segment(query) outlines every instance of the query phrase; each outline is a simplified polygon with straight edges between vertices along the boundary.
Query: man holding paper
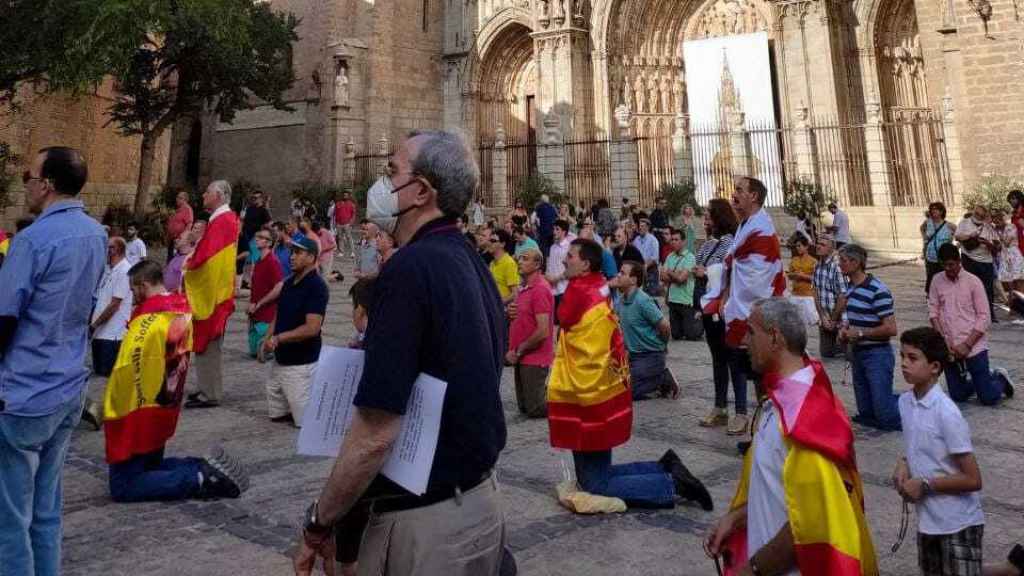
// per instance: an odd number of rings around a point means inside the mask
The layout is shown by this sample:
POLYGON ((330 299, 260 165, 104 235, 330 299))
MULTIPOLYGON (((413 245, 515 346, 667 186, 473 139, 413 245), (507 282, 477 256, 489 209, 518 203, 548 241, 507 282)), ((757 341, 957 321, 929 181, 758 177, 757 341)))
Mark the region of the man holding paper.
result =
POLYGON ((433 131, 412 134, 389 161, 388 172, 367 191, 367 218, 394 236, 400 248, 377 277, 364 343, 365 365, 354 401, 355 413, 327 484, 306 512, 301 546, 294 560, 296 575, 311 575, 317 556, 322 557, 328 574, 334 573, 334 525, 361 499, 372 507, 370 518, 360 546, 358 573, 410 576, 444 574, 448 576, 497 574, 505 538, 503 510, 493 469, 507 438, 499 388, 505 348, 505 323, 501 300, 490 273, 458 228, 455 220, 466 208, 479 181, 479 171, 462 138, 447 132, 433 131), (422 372, 447 383, 437 445, 427 486, 423 495, 413 495, 379 474, 397 440, 415 382, 422 372))

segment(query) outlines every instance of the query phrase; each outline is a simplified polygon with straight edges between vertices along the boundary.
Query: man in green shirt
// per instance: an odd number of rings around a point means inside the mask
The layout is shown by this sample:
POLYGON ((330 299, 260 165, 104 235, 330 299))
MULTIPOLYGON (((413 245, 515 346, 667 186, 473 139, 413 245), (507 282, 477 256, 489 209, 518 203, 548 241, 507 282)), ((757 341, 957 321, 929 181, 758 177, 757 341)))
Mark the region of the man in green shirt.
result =
POLYGON ((516 260, 526 251, 531 249, 539 251, 539 246, 537 242, 527 234, 522 226, 515 226, 513 229, 513 236, 516 243, 514 257, 516 260))
POLYGON ((696 264, 696 259, 693 253, 686 248, 686 233, 681 229, 673 229, 669 235, 672 251, 667 257, 661 270, 662 282, 668 286, 667 299, 672 339, 677 340, 683 339, 696 340, 702 337, 702 325, 698 311, 693 306, 693 300, 695 280, 692 271, 696 264))
POLYGON ((648 394, 658 391, 663 396, 678 396, 678 385, 666 366, 667 343, 670 336, 669 323, 655 300, 642 290, 646 267, 643 262, 626 260, 621 265, 617 283, 622 292, 615 308, 628 352, 633 400, 645 399, 648 394))

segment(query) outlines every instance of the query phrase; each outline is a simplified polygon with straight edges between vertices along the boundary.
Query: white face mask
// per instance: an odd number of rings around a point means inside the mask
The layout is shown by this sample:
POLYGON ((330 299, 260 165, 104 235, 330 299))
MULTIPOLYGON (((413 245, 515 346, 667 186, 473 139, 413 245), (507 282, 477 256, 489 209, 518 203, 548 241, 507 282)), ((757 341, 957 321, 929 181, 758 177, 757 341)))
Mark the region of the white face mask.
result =
POLYGON ((368 219, 390 235, 394 234, 400 216, 414 207, 412 206, 400 211, 397 192, 403 188, 417 182, 415 178, 399 187, 395 188, 389 176, 381 176, 371 187, 367 193, 367 204, 366 215, 368 219))

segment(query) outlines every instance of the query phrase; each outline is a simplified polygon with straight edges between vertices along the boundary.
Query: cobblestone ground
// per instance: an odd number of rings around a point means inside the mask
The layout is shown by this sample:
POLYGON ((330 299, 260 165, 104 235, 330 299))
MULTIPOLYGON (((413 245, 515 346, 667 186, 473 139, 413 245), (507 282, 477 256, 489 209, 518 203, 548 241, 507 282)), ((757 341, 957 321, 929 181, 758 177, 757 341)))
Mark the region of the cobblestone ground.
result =
MULTIPOLYGON (((289 551, 295 540, 302 510, 320 492, 331 462, 295 455, 296 430, 267 421, 263 387, 269 368, 246 357, 244 315, 236 314, 229 326, 225 350, 225 402, 220 408, 183 411, 177 434, 167 448, 170 455, 196 455, 219 443, 246 461, 252 468, 251 489, 238 500, 165 504, 114 504, 107 495, 102 433, 80 430, 74 436, 65 471, 65 573, 71 575, 281 575, 290 573, 289 551)), ((684 388, 679 400, 652 400, 636 404, 633 439, 614 452, 617 461, 654 459, 673 447, 713 494, 716 510, 707 513, 694 506, 602 516, 575 516, 562 509, 552 496, 565 454, 548 447, 546 422, 525 420, 516 413, 509 371, 501 383, 509 436, 498 466, 510 534, 521 575, 701 575, 716 573, 702 552, 701 537, 731 499, 741 467, 734 440, 721 429, 703 429, 696 424, 713 403, 710 358, 703 341, 670 345, 670 365, 684 388)), ((984 477, 985 555, 988 560, 1002 559, 1014 541, 1024 541, 1024 503, 1018 475, 1024 467, 1024 389, 1017 399, 993 409, 970 402, 961 407, 971 426, 977 455, 984 477)), ((896 555, 887 554, 900 526, 900 500, 886 481, 903 446, 899 433, 882 434, 855 425, 859 460, 867 491, 867 513, 883 573, 895 575, 917 574, 913 516, 910 535, 896 555)), ((880 269, 876 273, 895 291, 900 329, 927 323, 921 268, 904 265, 880 269)), ((1004 320, 991 333, 993 363, 1007 367, 1014 377, 1024 376, 1023 329, 1004 320)), ((333 284, 326 326, 327 344, 342 345, 352 333, 347 281, 333 284)), ((827 362, 836 389, 853 413, 853 389, 840 384, 844 364, 835 360, 827 362)), ((92 382, 91 397, 102 397, 102 380, 92 382)), ((897 369, 897 389, 906 389, 897 369)), ((815 336, 809 349, 818 350, 815 336)))

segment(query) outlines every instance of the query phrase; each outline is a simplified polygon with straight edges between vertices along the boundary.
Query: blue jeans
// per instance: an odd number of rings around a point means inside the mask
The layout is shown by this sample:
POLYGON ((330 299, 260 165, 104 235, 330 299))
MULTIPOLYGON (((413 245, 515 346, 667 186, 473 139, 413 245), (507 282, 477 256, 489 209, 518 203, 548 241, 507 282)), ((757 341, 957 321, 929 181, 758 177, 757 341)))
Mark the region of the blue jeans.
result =
POLYGON ((647 395, 658 391, 660 387, 669 377, 665 364, 666 352, 629 353, 629 360, 632 389, 632 400, 638 400, 645 399, 647 395))
POLYGON ((889 344, 855 348, 852 366, 852 377, 858 414, 865 423, 884 430, 902 430, 897 403, 898 398, 893 392, 893 377, 895 361, 893 350, 889 344))
POLYGON ((0 414, 0 572, 5 576, 54 576, 60 573, 62 528, 62 471, 72 431, 80 420, 85 397, 84 392, 78 399, 63 404, 55 413, 40 417, 24 417, 0 414))
POLYGON ((129 460, 109 465, 109 486, 112 499, 117 502, 170 501, 184 499, 198 495, 200 489, 199 474, 201 467, 199 458, 163 458, 164 448, 150 453, 134 456, 129 460))
POLYGON ((989 364, 987 349, 971 357, 967 358, 964 362, 967 371, 970 375, 970 380, 962 379, 958 365, 951 365, 944 370, 950 398, 956 402, 964 402, 976 393, 981 404, 986 405, 995 405, 1002 397, 1002 382, 992 376, 989 364))
POLYGON ((623 499, 628 506, 650 508, 673 508, 675 493, 672 477, 656 462, 643 462, 615 465, 611 465, 611 450, 591 452, 573 452, 577 482, 581 490, 592 494, 623 499))

